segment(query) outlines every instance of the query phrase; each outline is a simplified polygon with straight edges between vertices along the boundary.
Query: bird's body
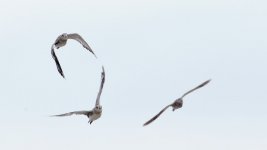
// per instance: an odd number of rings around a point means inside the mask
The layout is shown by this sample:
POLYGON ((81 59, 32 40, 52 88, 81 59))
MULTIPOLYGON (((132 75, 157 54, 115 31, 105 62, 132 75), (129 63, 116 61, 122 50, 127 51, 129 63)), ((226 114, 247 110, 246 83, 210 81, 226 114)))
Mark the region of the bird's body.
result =
POLYGON ((88 111, 75 111, 71 112, 58 115, 54 115, 52 116, 60 117, 65 116, 69 116, 74 114, 79 115, 84 115, 88 117, 89 119, 88 123, 90 123, 90 124, 94 121, 100 118, 102 114, 102 106, 100 104, 100 98, 104 84, 105 80, 105 74, 104 67, 102 67, 101 80, 100 88, 98 93, 96 101, 95 106, 92 110, 88 111))
POLYGON ((68 39, 72 39, 78 41, 81 45, 82 43, 82 46, 88 50, 97 58, 97 57, 94 53, 90 46, 87 43, 79 34, 75 33, 70 34, 64 33, 57 37, 57 38, 53 44, 52 43, 51 52, 52 56, 56 63, 58 71, 64 79, 65 77, 63 71, 59 62, 55 53, 54 48, 58 49, 66 45, 68 39))
POLYGON ((58 37, 54 44, 54 46, 58 49, 61 47, 65 46, 67 42, 67 39, 63 39, 60 35, 60 37, 58 37))
POLYGON ((193 89, 192 89, 184 94, 183 96, 177 99, 172 103, 163 108, 159 113, 145 123, 143 126, 145 126, 149 124, 158 118, 167 108, 172 107, 172 110, 175 111, 177 109, 181 108, 183 105, 183 98, 190 93, 204 86, 210 82, 210 80, 208 80, 204 82, 193 89))
POLYGON ((88 117, 89 119, 90 124, 94 121, 101 117, 102 113, 102 109, 99 111, 93 111, 92 115, 88 117))
POLYGON ((173 109, 171 110, 175 111, 177 109, 181 108, 183 105, 183 99, 178 98, 178 99, 174 101, 172 105, 171 105, 173 109))

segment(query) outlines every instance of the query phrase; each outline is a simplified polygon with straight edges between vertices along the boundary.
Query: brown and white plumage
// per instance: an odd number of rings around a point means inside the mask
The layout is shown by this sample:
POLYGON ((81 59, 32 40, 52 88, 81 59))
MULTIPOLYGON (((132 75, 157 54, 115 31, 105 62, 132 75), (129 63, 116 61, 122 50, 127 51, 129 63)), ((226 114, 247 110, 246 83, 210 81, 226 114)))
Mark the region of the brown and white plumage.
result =
POLYGON ((173 109, 174 112, 177 109, 181 108, 183 105, 183 98, 190 93, 204 86, 210 82, 212 80, 208 80, 206 81, 194 88, 190 90, 184 94, 182 95, 183 96, 177 99, 172 103, 163 108, 160 112, 145 123, 142 125, 145 126, 149 124, 158 118, 164 111, 170 107, 174 108, 173 109))
POLYGON ((100 104, 100 98, 103 88, 105 80, 105 73, 104 68, 102 65, 101 81, 100 87, 96 100, 95 106, 92 110, 88 111, 75 111, 62 114, 57 115, 53 115, 53 116, 58 117, 66 116, 70 116, 75 114, 76 115, 84 115, 88 117, 89 119, 88 123, 90 123, 90 124, 95 120, 96 120, 101 117, 102 111, 102 106, 100 104))
POLYGON ((56 55, 55 52, 54 48, 59 49, 61 47, 65 46, 67 42, 68 39, 72 39, 78 41, 81 45, 82 43, 82 46, 88 50, 97 58, 97 57, 93 51, 87 43, 79 34, 75 33, 69 34, 65 33, 61 35, 60 35, 53 44, 51 48, 51 52, 52 56, 56 63, 58 71, 64 79, 65 77, 63 71, 56 55))

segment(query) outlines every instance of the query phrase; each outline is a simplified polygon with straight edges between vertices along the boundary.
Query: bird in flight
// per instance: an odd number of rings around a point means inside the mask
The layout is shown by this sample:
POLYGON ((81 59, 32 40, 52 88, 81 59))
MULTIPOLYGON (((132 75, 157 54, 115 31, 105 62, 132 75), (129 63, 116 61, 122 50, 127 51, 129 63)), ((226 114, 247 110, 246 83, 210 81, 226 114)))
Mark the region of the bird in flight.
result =
POLYGON ((57 66, 57 69, 59 73, 60 73, 63 78, 65 78, 63 71, 59 62, 55 53, 54 48, 59 49, 61 47, 65 46, 67 42, 68 39, 72 39, 78 41, 81 45, 82 43, 82 46, 88 50, 97 58, 97 57, 94 53, 93 51, 87 43, 79 34, 75 33, 70 34, 64 33, 60 35, 53 44, 51 48, 51 52, 53 59, 54 59, 57 66))
POLYGON ((74 114, 77 115, 84 115, 88 117, 89 119, 88 123, 90 123, 90 124, 94 121, 101 117, 102 111, 102 106, 100 104, 100 98, 104 84, 105 80, 105 73, 104 68, 102 65, 101 81, 100 87, 96 100, 95 106, 92 110, 88 111, 75 111, 71 112, 58 115, 52 115, 58 117, 66 116, 70 116, 74 114))
POLYGON ((149 124, 158 118, 167 108, 172 107, 172 110, 175 111, 177 109, 181 108, 183 104, 183 98, 190 93, 204 86, 210 82, 212 80, 208 80, 206 81, 194 88, 190 90, 184 94, 182 95, 183 96, 177 99, 172 103, 168 105, 164 108, 156 115, 145 123, 142 125, 145 126, 149 124))

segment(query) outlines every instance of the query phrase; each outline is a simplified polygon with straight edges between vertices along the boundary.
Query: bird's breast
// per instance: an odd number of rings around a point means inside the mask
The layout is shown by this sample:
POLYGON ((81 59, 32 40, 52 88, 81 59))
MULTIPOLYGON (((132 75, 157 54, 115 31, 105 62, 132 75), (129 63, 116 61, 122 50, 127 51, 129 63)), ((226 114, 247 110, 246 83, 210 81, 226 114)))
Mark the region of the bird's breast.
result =
POLYGON ((177 108, 181 108, 183 104, 183 101, 176 101, 173 105, 173 107, 177 108))
POLYGON ((67 40, 58 40, 55 44, 56 47, 59 48, 65 46, 67 42, 67 40))
POLYGON ((90 116, 91 120, 96 120, 96 119, 100 118, 101 114, 102 113, 94 113, 91 117, 90 116))

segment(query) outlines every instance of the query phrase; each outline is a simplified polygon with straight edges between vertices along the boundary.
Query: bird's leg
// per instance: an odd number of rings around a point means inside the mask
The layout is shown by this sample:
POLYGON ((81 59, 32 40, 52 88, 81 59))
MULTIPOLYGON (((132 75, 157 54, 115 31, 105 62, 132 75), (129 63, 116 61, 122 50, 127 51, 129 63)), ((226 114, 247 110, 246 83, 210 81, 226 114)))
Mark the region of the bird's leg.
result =
POLYGON ((91 125, 93 121, 90 121, 90 123, 91 125))

